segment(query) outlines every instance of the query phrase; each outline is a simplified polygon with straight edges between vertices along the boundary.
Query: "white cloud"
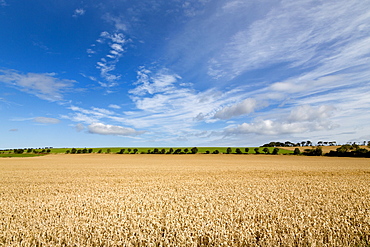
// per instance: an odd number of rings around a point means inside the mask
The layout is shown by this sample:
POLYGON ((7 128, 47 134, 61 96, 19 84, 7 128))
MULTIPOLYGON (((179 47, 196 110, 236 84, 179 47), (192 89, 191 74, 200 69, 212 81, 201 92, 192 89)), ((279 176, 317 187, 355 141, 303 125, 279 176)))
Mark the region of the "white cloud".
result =
POLYGON ((142 96, 142 95, 159 93, 168 91, 174 88, 173 84, 177 82, 178 79, 182 78, 176 74, 170 72, 166 70, 162 70, 156 73, 152 77, 151 71, 144 68, 141 68, 138 72, 138 79, 135 85, 139 85, 134 89, 130 90, 129 93, 142 96))
POLYGON ((22 74, 14 70, 0 70, 0 81, 17 88, 22 91, 35 95, 40 98, 50 101, 59 101, 63 100, 62 94, 67 91, 71 89, 73 85, 77 81, 64 79, 59 79, 55 77, 57 75, 54 73, 48 73, 40 74, 34 73, 22 74))
POLYGON ((116 44, 112 44, 111 47, 113 49, 117 52, 123 52, 124 50, 122 47, 122 45, 116 44))
POLYGON ((121 107, 119 105, 111 104, 107 107, 114 109, 121 109, 121 107))
POLYGON ((35 122, 45 124, 56 124, 60 123, 60 120, 55 118, 41 117, 36 117, 32 120, 35 122))
POLYGON ((220 110, 215 113, 214 118, 221 119, 228 119, 239 116, 248 114, 253 112, 257 109, 258 105, 256 100, 252 98, 248 98, 239 103, 224 108, 220 110))
MULTIPOLYGON (((119 75, 111 74, 116 69, 116 65, 119 61, 120 57, 122 56, 125 51, 123 45, 128 42, 123 33, 115 33, 111 34, 105 31, 100 34, 100 38, 96 42, 103 44, 107 43, 111 49, 108 54, 101 58, 99 62, 98 61, 96 67, 100 72, 100 76, 108 83, 99 83, 104 87, 113 87, 119 85, 114 83, 122 77, 119 75)), ((96 51, 89 49, 87 51, 90 55, 96 51)))
POLYGON ((295 134, 301 134, 307 132, 317 131, 328 130, 338 127, 339 126, 327 121, 303 122, 290 122, 292 123, 284 122, 278 122, 270 120, 261 120, 251 123, 244 123, 235 127, 229 127, 223 132, 227 135, 251 134, 266 135, 272 135, 295 134))
POLYGON ((100 123, 94 123, 88 126, 88 130, 89 132, 94 134, 109 135, 128 136, 133 136, 140 135, 145 133, 145 131, 138 131, 134 129, 120 126, 108 125, 107 125, 100 123))
POLYGON ((318 107, 313 107, 309 105, 303 105, 297 107, 293 109, 288 117, 288 120, 292 122, 314 121, 316 120, 327 119, 333 115, 333 111, 335 110, 335 107, 327 105, 323 105, 318 107))
POLYGON ((73 16, 74 17, 76 17, 84 15, 86 11, 84 9, 80 8, 79 9, 75 9, 73 16))

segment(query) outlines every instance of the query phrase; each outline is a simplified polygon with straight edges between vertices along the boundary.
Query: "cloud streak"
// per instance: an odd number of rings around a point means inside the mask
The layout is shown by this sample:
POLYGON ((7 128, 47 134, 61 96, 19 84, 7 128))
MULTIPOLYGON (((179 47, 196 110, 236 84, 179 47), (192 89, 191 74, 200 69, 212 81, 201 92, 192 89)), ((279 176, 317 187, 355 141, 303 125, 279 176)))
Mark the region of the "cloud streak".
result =
POLYGON ((131 128, 124 127, 120 126, 108 125, 101 123, 93 123, 87 127, 89 132, 90 133, 94 134, 107 135, 129 136, 135 136, 140 135, 145 133, 145 131, 137 131, 131 128))
POLYGON ((42 99, 50 101, 63 101, 63 94, 71 89, 76 82, 75 80, 60 79, 56 78, 56 73, 42 73, 44 74, 31 73, 23 74, 14 70, 0 70, 0 82, 6 83, 9 86, 17 88, 18 90, 32 94, 42 99))

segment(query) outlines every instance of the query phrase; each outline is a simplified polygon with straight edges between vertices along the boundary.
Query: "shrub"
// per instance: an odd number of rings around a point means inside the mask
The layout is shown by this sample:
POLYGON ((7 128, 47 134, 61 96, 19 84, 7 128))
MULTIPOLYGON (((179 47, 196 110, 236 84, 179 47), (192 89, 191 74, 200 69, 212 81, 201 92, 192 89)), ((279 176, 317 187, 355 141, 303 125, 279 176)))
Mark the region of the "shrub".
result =
POLYGON ((294 155, 298 155, 302 153, 301 152, 299 148, 295 148, 294 151, 294 155))

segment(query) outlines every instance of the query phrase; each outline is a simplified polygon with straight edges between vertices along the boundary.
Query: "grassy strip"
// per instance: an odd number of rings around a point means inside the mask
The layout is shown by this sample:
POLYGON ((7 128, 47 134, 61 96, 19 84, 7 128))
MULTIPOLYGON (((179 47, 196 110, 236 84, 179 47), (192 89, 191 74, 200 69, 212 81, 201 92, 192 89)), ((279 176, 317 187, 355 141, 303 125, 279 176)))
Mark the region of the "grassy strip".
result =
POLYGON ((15 157, 31 157, 42 156, 46 154, 30 154, 26 153, 22 154, 6 153, 8 154, 0 154, 0 157, 6 158, 15 157))

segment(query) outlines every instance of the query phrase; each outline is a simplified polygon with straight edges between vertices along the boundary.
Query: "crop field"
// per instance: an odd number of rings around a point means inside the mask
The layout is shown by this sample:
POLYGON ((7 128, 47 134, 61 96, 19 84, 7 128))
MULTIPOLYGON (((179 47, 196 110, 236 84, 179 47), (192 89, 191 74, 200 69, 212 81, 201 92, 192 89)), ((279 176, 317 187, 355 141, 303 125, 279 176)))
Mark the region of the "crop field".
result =
POLYGON ((0 246, 370 246, 370 159, 362 158, 315 157, 276 155, 137 155, 83 154, 79 155, 54 154, 44 156, 24 158, 13 157, 0 159, 0 246))

